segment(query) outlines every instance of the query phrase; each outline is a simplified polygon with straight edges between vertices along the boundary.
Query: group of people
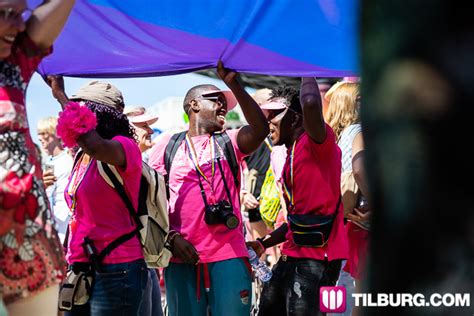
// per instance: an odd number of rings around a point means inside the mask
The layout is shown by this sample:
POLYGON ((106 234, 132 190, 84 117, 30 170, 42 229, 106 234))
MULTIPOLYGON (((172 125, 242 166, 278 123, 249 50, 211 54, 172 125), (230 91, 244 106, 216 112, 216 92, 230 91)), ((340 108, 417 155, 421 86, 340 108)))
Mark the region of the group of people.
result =
POLYGON ((153 131, 149 126, 159 119, 147 114, 142 107, 127 108, 122 94, 114 85, 100 81, 92 81, 70 96, 66 95, 62 77, 49 77, 47 81, 63 110, 57 118, 48 118, 38 123, 38 136, 43 149, 48 157, 42 166, 29 135, 24 98, 26 86, 42 57, 46 56, 65 22, 75 1, 46 1, 32 12, 32 18, 25 22, 26 2, 19 0, 0 1, 0 55, 3 74, 0 89, 0 252, 0 293, 7 308, 0 307, 0 315, 57 315, 59 286, 67 271, 90 273, 94 277, 87 303, 73 306, 64 315, 162 315, 159 280, 156 270, 147 267, 139 239, 133 233, 136 224, 128 210, 138 208, 143 162, 147 163, 167 178, 169 227, 166 244, 173 256, 164 271, 168 315, 249 315, 252 307, 252 272, 248 257, 250 247, 261 257, 268 249, 280 245, 271 280, 264 284, 257 315, 319 315, 319 287, 341 284, 344 271, 357 280, 363 278, 370 216, 367 204, 367 184, 364 173, 362 135, 358 116, 360 99, 357 82, 342 82, 323 92, 314 78, 302 78, 300 87, 276 87, 262 99, 250 96, 237 80, 238 74, 219 63, 216 72, 230 90, 226 91, 208 84, 192 87, 183 99, 183 109, 189 119, 188 129, 179 134, 163 136, 155 145, 150 141, 153 131), (252 223, 262 221, 260 192, 246 188, 242 164, 250 168, 260 163, 264 155, 259 187, 269 184, 275 187, 278 205, 272 220, 254 227, 259 231, 251 237, 246 231, 240 206, 244 204, 252 223), (341 172, 351 170, 361 191, 355 210, 345 213, 341 196, 341 172), (126 205, 117 191, 102 177, 101 162, 114 166, 121 178, 131 206, 126 205), (239 104, 249 125, 226 131, 226 114, 239 104))

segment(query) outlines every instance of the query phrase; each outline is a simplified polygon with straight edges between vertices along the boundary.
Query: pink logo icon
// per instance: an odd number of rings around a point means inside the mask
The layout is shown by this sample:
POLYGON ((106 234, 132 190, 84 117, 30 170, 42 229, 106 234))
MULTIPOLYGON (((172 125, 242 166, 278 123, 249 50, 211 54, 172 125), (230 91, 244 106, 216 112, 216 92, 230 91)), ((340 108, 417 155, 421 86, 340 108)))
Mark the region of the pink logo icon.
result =
POLYGON ((342 313, 346 311, 346 289, 341 286, 337 286, 333 287, 320 287, 320 311, 324 313, 330 312, 333 313, 342 313))

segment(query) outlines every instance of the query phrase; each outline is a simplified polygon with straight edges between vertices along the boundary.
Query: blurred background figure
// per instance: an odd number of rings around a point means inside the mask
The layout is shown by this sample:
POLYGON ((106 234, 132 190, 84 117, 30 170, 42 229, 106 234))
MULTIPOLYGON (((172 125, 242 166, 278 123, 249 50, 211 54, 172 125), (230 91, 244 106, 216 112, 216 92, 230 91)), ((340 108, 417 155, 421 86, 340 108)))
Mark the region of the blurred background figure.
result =
POLYGON ((64 197, 64 190, 67 184, 69 175, 73 165, 73 159, 69 153, 64 148, 60 139, 56 136, 57 117, 48 117, 40 120, 37 125, 38 138, 43 151, 47 157, 43 164, 43 179, 46 189, 46 193, 50 203, 55 220, 59 238, 63 244, 70 216, 70 212, 64 197))
POLYGON ((368 206, 367 199, 368 191, 363 160, 364 147, 362 135, 362 130, 359 117, 360 98, 359 91, 359 84, 354 82, 343 82, 336 83, 327 93, 325 98, 329 99, 328 123, 334 131, 342 154, 341 160, 342 164, 341 177, 341 192, 343 199, 345 217, 348 221, 346 227, 348 232, 349 250, 349 258, 344 264, 338 281, 338 285, 344 286, 349 296, 345 315, 356 315, 352 310, 354 304, 351 293, 360 291, 360 282, 365 275, 365 264, 367 257, 369 234, 369 218, 371 213, 368 206), (357 189, 349 195, 345 191, 345 181, 355 182, 357 189))
POLYGON ((365 145, 365 155, 370 191, 370 204, 373 211, 367 293, 422 293, 427 297, 434 293, 470 293, 471 306, 408 308, 372 307, 364 309, 364 315, 404 316, 425 315, 436 316, 447 315, 472 315, 472 294, 474 290, 474 219, 472 174, 472 157, 467 151, 472 141, 472 106, 474 102, 474 64, 471 59, 474 51, 472 9, 461 8, 458 3, 438 0, 428 1, 415 0, 402 4, 390 1, 362 0, 361 5, 360 31, 361 45, 362 92, 363 102, 361 114, 365 145))
POLYGON ((61 31, 74 4, 74 0, 59 0, 35 1, 37 7, 32 10, 26 0, 1 0, 0 5, 0 66, 2 70, 0 78, 0 151, 2 157, 0 161, 0 294, 10 315, 56 315, 57 309, 59 283, 64 273, 65 266, 62 251, 43 184, 41 166, 30 134, 25 102, 26 89, 37 67, 45 56, 51 53, 51 46, 61 31))
POLYGON ((139 148, 142 153, 142 157, 145 162, 148 162, 148 157, 147 150, 153 146, 152 138, 154 131, 150 126, 157 122, 158 118, 159 117, 146 113, 146 108, 141 106, 134 106, 130 107, 126 106, 124 110, 124 113, 127 117, 129 121, 134 128, 138 141, 139 148))

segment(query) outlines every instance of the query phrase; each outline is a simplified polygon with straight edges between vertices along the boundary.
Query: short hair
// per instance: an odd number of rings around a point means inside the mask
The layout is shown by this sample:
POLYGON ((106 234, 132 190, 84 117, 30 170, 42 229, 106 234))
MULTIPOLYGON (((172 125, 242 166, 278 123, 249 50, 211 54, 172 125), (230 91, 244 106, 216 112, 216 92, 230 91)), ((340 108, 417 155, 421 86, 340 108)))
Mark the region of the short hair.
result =
POLYGON ((39 120, 37 124, 37 129, 38 133, 46 133, 52 136, 56 136, 56 132, 57 122, 58 118, 57 117, 49 116, 51 117, 46 117, 39 120))
POLYGON ((299 96, 299 91, 293 87, 289 86, 280 86, 273 89, 270 96, 270 100, 272 100, 276 98, 282 98, 284 103, 291 109, 298 113, 302 114, 302 110, 300 101, 299 96))
POLYGON ((204 91, 211 90, 219 90, 217 87, 211 84, 201 84, 203 85, 198 85, 193 87, 187 92, 183 102, 183 109, 185 113, 189 115, 189 111, 191 106, 191 101, 196 98, 200 96, 204 91))

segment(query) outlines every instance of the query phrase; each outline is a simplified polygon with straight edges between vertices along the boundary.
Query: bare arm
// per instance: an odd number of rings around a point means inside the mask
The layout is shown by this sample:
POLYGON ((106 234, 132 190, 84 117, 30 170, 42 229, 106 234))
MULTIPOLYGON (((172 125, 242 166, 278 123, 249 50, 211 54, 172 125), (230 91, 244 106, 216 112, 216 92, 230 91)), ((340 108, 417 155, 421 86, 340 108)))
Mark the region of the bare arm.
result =
POLYGON ((368 187, 365 174, 364 165, 364 145, 363 140, 362 133, 358 133, 355 137, 353 141, 352 148, 352 168, 355 180, 363 195, 367 197, 368 191, 368 187))
POLYGON ((221 61, 219 62, 217 71, 219 75, 236 97, 242 109, 244 115, 249 125, 242 127, 237 136, 237 141, 240 151, 245 154, 250 154, 256 150, 264 140, 269 133, 269 127, 264 115, 257 103, 253 99, 238 82, 236 79, 237 73, 224 68, 221 61))
POLYGON ((78 145, 84 150, 84 152, 97 160, 122 168, 126 168, 126 158, 124 150, 120 142, 113 140, 108 140, 103 138, 94 130, 80 136, 77 140, 78 145))
POLYGON ((46 0, 34 10, 33 14, 27 22, 26 30, 29 36, 36 45, 41 49, 46 49, 52 46, 53 43, 60 33, 65 24, 75 2, 75 0, 46 0))
POLYGON ((47 84, 51 87, 53 96, 60 104, 63 111, 66 105, 69 101, 69 99, 66 94, 64 86, 64 80, 62 76, 48 76, 46 80, 47 84))
POLYGON ((286 234, 288 231, 288 225, 289 224, 285 223, 275 230, 268 236, 263 238, 261 245, 259 242, 255 241, 251 241, 246 243, 246 245, 252 247, 259 257, 260 257, 265 250, 266 249, 272 247, 286 241, 286 234), (262 248, 263 245, 263 250, 262 248))
POLYGON ((313 141, 320 144, 324 142, 326 138, 326 129, 322 111, 322 102, 318 85, 314 77, 303 77, 302 79, 300 93, 300 100, 303 112, 303 127, 313 141))

